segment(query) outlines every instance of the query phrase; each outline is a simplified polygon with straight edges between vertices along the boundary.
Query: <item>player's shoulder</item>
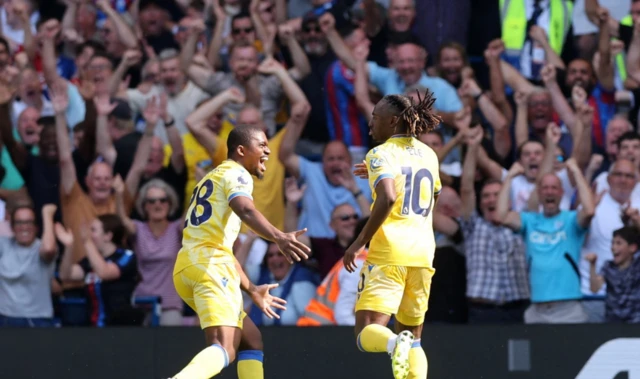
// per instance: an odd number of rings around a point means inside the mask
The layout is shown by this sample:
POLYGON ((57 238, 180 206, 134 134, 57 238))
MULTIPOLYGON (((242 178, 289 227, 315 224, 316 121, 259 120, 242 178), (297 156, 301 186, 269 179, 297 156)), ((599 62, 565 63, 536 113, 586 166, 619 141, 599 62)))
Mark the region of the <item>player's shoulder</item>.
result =
POLYGON ((211 179, 217 182, 238 183, 245 185, 248 185, 252 183, 252 179, 251 176, 247 170, 236 162, 230 160, 226 160, 223 162, 214 169, 207 174, 211 179))

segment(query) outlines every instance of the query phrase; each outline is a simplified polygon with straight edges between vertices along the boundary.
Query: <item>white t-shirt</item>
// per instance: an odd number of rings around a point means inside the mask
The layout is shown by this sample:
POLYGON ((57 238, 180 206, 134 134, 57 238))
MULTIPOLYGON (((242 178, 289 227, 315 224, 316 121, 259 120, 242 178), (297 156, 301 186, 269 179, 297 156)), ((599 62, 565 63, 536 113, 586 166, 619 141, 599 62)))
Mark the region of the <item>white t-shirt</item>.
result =
MULTIPOLYGON (((523 174, 512 179, 511 190, 511 209, 517 212, 526 211, 529 198, 531 194, 535 189, 535 182, 529 182, 523 174)), ((564 193, 560 203, 560 210, 570 210, 571 208, 572 199, 576 191, 574 187, 571 184, 568 172, 565 168, 555 173, 561 181, 564 193)))
MULTIPOLYGON (((590 224, 589 231, 582 250, 582 258, 580 262, 581 290, 584 295, 594 295, 590 289, 590 265, 583 257, 588 253, 595 253, 598 257, 596 264, 596 272, 599 273, 605 261, 613 259, 611 245, 614 231, 624 226, 622 220, 621 216, 623 209, 623 205, 614 200, 607 192, 602 198, 595 210, 595 214, 590 224)), ((640 199, 632 199, 631 208, 640 208, 640 199)), ((606 286, 603 286, 597 294, 603 296, 606 292, 606 286)))
MULTIPOLYGON (((590 22, 585 11, 585 0, 576 0, 574 5, 573 16, 573 31, 575 36, 599 32, 598 31, 598 27, 590 22)), ((628 14, 631 6, 631 0, 599 0, 598 3, 601 7, 608 9, 611 16, 615 19, 619 21, 628 14)))
MULTIPOLYGON (((595 187, 595 194, 599 194, 604 191, 608 191, 610 188, 608 181, 607 182, 608 176, 608 172, 603 172, 598 175, 594 181, 595 187)), ((640 183, 637 183, 634 188, 631 194, 631 201, 633 202, 640 203, 640 183)))
MULTIPOLYGON (((175 126, 178 130, 181 136, 189 132, 185 122, 186 118, 194 111, 200 102, 212 97, 191 82, 188 82, 184 89, 180 93, 174 97, 168 97, 167 106, 169 114, 174 118, 175 126)), ((135 89, 131 89, 127 90, 128 99, 134 118, 141 113, 146 106, 146 102, 154 96, 158 96, 165 91, 163 87, 154 85, 146 95, 135 89)), ((155 133, 165 144, 169 142, 162 120, 156 126, 155 133)))

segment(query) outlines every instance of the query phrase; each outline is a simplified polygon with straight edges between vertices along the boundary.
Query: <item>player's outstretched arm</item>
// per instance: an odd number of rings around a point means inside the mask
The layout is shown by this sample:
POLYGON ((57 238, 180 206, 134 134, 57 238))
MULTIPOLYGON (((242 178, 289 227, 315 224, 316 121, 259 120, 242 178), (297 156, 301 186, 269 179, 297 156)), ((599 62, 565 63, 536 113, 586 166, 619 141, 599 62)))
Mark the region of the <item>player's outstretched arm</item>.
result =
POLYGON ((276 243, 280 250, 285 256, 290 263, 304 259, 308 259, 308 255, 310 248, 296 238, 306 232, 306 229, 285 233, 279 230, 268 221, 255 207, 253 202, 249 197, 243 196, 237 196, 232 199, 229 204, 238 217, 257 234, 263 238, 272 242, 276 243))
POLYGON ((257 286, 252 283, 242 268, 242 267, 238 260, 234 258, 236 269, 240 275, 241 281, 240 285, 242 290, 248 294, 259 309, 268 317, 273 319, 274 317, 279 319, 280 317, 273 308, 277 308, 282 310, 286 310, 285 303, 287 302, 283 299, 272 295, 268 292, 274 288, 278 287, 278 284, 268 284, 257 286))
POLYGON ((355 259, 357 254, 371 239, 390 213, 397 197, 394 180, 393 178, 386 178, 379 181, 375 189, 376 197, 370 216, 362 231, 353 243, 345 252, 344 259, 345 268, 350 272, 354 272, 356 269, 355 259))

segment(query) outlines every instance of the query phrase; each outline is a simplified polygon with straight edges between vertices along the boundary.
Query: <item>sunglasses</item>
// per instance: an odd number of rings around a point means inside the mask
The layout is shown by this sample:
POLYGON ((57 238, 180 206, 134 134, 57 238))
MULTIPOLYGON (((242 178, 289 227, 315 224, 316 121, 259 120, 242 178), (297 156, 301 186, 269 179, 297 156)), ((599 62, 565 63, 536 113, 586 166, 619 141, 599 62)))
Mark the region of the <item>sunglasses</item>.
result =
POLYGON ((346 215, 338 216, 337 218, 342 221, 357 220, 358 220, 358 216, 357 214, 353 214, 351 215, 346 215))
POLYGON ((252 32, 254 31, 253 27, 250 27, 246 28, 235 28, 232 30, 232 34, 237 35, 243 33, 247 34, 252 32))
POLYGON ((319 33, 321 33, 321 30, 319 26, 311 27, 307 26, 305 26, 302 28, 303 32, 308 33, 314 32, 319 33))
POLYGON ((145 199, 145 203, 150 204, 155 204, 158 202, 162 203, 163 204, 167 203, 169 201, 167 197, 164 197, 160 198, 149 198, 145 199))

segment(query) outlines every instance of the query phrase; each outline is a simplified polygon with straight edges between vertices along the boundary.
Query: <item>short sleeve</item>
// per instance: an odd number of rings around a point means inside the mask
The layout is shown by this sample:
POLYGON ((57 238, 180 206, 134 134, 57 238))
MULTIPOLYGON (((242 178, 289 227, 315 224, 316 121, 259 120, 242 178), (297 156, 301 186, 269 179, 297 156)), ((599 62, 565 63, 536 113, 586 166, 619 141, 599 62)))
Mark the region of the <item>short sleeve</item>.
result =
POLYGON ((229 203, 234 197, 243 196, 252 199, 253 183, 252 179, 249 173, 243 170, 230 170, 225 176, 225 195, 229 203))
POLYGON ((125 250, 123 254, 114 262, 120 270, 121 274, 121 278, 131 277, 136 275, 137 269, 137 261, 135 256, 133 252, 129 250, 125 250))
POLYGON ((228 80, 224 80, 227 74, 223 72, 213 72, 207 80, 206 86, 202 89, 206 92, 210 94, 211 96, 215 96, 219 93, 226 89, 225 84, 228 84, 228 80))
POLYGON ((524 236, 527 232, 529 228, 528 227, 531 223, 535 217, 536 213, 528 212, 521 212, 520 215, 521 223, 521 227, 519 233, 523 235, 524 236))
POLYGON ((5 173, 4 177, 0 183, 0 188, 10 190, 18 190, 24 186, 24 181, 18 170, 14 164, 12 160, 6 147, 2 146, 0 154, 0 163, 4 169, 5 173))
POLYGON ((71 129, 81 122, 85 119, 86 112, 86 108, 85 103, 78 89, 74 84, 68 83, 67 90, 68 100, 69 104, 66 111, 66 118, 68 126, 71 129))
POLYGON ((378 183, 383 179, 389 178, 394 179, 396 175, 389 159, 383 151, 378 148, 373 148, 367 155, 365 159, 369 175, 369 182, 373 192, 374 191, 378 183))
POLYGON ((384 90, 385 84, 392 76, 393 70, 388 68, 381 67, 376 63, 371 61, 367 63, 369 74, 369 79, 370 83, 376 87, 384 94, 384 90))

